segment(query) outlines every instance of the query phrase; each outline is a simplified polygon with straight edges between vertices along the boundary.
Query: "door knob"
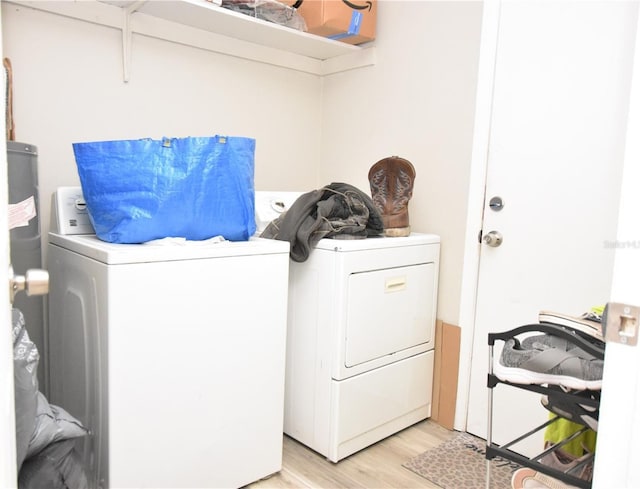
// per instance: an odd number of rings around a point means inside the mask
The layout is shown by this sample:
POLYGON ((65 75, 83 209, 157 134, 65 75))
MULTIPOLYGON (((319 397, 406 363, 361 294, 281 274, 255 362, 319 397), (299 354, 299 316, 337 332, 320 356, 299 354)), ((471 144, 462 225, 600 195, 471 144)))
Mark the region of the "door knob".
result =
POLYGON ((497 247, 502 244, 503 238, 500 232, 496 231, 491 231, 483 236, 482 241, 487 245, 491 247, 497 247))
POLYGON ((46 295, 49 291, 49 276, 48 271, 39 269, 30 269, 26 271, 25 275, 14 275, 12 266, 10 264, 9 269, 9 278, 10 300, 13 304, 13 301, 17 292, 24 290, 28 296, 39 295, 46 295))

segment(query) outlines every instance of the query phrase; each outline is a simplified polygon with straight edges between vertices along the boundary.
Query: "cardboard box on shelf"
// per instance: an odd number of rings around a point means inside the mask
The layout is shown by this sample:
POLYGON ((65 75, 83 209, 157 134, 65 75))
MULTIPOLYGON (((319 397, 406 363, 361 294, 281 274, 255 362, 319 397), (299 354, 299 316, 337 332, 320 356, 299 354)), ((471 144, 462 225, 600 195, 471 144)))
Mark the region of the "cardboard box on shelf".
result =
POLYGON ((294 4, 306 22, 307 32, 351 44, 359 44, 371 41, 375 39, 377 0, 299 0, 294 4))

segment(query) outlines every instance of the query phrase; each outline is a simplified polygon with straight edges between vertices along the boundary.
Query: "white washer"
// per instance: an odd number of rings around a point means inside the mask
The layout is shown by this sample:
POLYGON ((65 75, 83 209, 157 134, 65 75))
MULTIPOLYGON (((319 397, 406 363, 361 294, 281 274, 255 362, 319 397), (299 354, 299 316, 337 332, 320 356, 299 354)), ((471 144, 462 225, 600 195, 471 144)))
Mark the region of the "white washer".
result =
POLYGON ((407 237, 385 237, 349 240, 324 239, 312 250, 308 261, 290 264, 286 386, 284 432, 335 462, 431 415, 435 328, 440 241, 437 235, 413 234, 407 237))
POLYGON ((201 246, 163 246, 108 244, 92 235, 70 236, 50 233, 48 249, 48 268, 50 276, 49 315, 51 402, 65 408, 91 430, 91 435, 78 441, 92 488, 170 488, 239 487, 281 470, 289 243, 255 238, 249 241, 201 246))

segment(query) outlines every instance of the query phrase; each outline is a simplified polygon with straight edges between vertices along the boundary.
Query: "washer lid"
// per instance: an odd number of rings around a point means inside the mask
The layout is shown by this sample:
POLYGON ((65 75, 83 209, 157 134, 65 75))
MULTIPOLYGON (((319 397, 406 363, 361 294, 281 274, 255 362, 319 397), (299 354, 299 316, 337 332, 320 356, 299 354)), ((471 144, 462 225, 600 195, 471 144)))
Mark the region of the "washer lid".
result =
POLYGON ((359 239, 336 239, 326 238, 319 241, 315 248, 340 252, 347 252, 354 251, 396 247, 440 243, 440 239, 439 235, 429 234, 412 233, 409 237, 388 237, 384 236, 359 239))
POLYGON ((111 243, 100 240, 96 235, 62 235, 54 233, 49 233, 49 243, 69 250, 107 264, 121 264, 144 263, 212 258, 220 258, 238 256, 276 254, 289 254, 289 242, 259 238, 252 238, 248 241, 238 242, 225 241, 217 243, 202 241, 189 241, 179 244, 168 242, 164 244, 123 244, 111 243))

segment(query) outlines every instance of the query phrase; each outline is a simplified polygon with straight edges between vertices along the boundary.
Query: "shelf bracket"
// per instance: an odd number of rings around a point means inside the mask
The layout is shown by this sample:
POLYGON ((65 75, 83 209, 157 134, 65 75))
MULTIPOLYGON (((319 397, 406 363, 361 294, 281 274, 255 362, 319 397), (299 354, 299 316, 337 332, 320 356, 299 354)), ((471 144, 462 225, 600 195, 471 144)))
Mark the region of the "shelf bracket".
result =
POLYGON ((145 2, 145 0, 136 1, 136 2, 123 9, 122 41, 123 57, 123 80, 126 84, 130 79, 131 54, 132 33, 131 24, 131 15, 141 7, 145 2))

